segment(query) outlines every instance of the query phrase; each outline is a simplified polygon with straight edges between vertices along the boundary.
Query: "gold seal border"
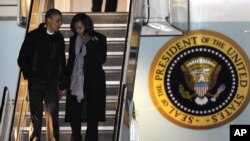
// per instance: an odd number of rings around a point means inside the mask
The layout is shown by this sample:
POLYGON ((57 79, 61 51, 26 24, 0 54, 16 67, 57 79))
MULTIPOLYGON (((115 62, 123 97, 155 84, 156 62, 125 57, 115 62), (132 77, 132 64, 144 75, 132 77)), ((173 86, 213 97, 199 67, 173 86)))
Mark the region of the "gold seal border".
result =
MULTIPOLYGON (((158 103, 156 96, 154 84, 154 73, 159 61, 161 58, 163 54, 167 49, 165 49, 169 47, 175 43, 182 40, 183 39, 197 35, 205 36, 209 36, 218 39, 223 40, 232 46, 240 55, 243 59, 243 60, 246 65, 248 77, 248 81, 249 83, 250 65, 246 62, 250 62, 247 56, 238 44, 234 41, 228 37, 220 33, 214 31, 204 30, 195 30, 197 31, 192 31, 187 34, 183 36, 173 38, 163 45, 154 58, 153 62, 152 62, 149 74, 149 78, 148 80, 150 95, 153 102, 158 111, 166 118, 174 123, 183 127, 195 129, 205 129, 214 128, 223 125, 236 118, 246 107, 249 102, 250 96, 249 91, 249 87, 247 93, 245 94, 246 96, 243 102, 244 102, 237 110, 236 108, 237 111, 233 113, 233 115, 218 123, 200 126, 179 122, 179 120, 177 120, 168 115, 164 110, 161 103, 158 103)), ((238 71, 236 71, 237 76, 238 75, 238 71)), ((233 64, 235 68, 235 64, 233 62, 233 64)), ((165 73, 163 77, 164 79, 165 77, 165 73)), ((217 48, 213 46, 212 46, 210 47, 217 48)), ((237 92, 239 88, 235 91, 237 92)), ((165 88, 163 88, 164 90, 165 92, 165 88)), ((224 109, 220 110, 223 111, 223 110, 224 109)), ((203 44, 198 44, 201 45, 203 44)), ((171 59, 172 60, 173 56, 171 59)))

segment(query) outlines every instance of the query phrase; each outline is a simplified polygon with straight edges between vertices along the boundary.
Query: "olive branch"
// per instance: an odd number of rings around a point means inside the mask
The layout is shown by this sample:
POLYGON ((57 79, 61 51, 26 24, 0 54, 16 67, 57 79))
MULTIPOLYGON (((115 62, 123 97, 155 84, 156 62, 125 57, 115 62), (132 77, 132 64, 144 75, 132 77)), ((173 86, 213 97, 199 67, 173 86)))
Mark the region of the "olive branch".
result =
POLYGON ((191 92, 185 90, 184 86, 181 84, 179 86, 179 92, 184 99, 191 99, 191 98, 195 96, 189 93, 191 92))

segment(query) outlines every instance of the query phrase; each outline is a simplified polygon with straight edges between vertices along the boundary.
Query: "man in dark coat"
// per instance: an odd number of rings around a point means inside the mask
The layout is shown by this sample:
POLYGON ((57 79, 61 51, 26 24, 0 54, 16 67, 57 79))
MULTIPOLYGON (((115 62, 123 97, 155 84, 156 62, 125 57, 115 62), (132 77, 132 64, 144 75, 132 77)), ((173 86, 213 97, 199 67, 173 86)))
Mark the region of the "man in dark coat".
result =
POLYGON ((62 23, 62 14, 59 10, 55 9, 51 9, 47 11, 45 18, 47 22, 40 24, 38 28, 28 33, 22 45, 19 55, 18 59, 18 63, 23 74, 24 78, 28 80, 28 85, 30 104, 31 120, 29 138, 30 141, 40 141, 43 112, 43 100, 45 104, 47 133, 47 141, 59 141, 58 107, 59 98, 58 93, 58 86, 61 90, 64 89, 63 82, 62 84, 66 68, 64 39, 62 35, 59 31, 59 29, 62 23))
POLYGON ((69 56, 67 67, 67 79, 68 89, 66 103, 66 114, 65 121, 70 122, 72 130, 72 135, 75 141, 82 141, 81 132, 81 121, 87 121, 87 129, 85 139, 85 141, 98 141, 98 122, 106 120, 105 116, 106 106, 106 84, 105 73, 102 66, 105 63, 107 55, 107 41, 105 36, 99 33, 94 31, 92 21, 89 16, 84 13, 77 13, 73 18, 71 24, 71 29, 74 34, 70 39, 70 43, 69 56), (72 78, 72 73, 74 73, 75 66, 76 60, 76 56, 82 51, 75 51, 80 50, 78 45, 77 39, 82 38, 85 45, 80 48, 86 48, 86 55, 80 59, 84 59, 84 64, 83 68, 81 68, 84 74, 84 84, 81 89, 84 89, 84 99, 79 103, 76 96, 72 94, 71 86, 72 78), (86 112, 88 117, 84 117, 85 114, 86 112))

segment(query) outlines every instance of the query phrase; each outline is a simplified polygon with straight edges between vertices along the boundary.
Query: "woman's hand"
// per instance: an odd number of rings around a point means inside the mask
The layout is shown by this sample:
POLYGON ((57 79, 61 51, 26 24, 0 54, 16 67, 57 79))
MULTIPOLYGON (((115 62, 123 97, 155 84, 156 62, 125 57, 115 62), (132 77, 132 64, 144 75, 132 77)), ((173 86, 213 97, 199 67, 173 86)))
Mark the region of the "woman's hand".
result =
POLYGON ((87 35, 85 35, 84 37, 83 35, 83 40, 86 45, 91 39, 91 37, 87 35))

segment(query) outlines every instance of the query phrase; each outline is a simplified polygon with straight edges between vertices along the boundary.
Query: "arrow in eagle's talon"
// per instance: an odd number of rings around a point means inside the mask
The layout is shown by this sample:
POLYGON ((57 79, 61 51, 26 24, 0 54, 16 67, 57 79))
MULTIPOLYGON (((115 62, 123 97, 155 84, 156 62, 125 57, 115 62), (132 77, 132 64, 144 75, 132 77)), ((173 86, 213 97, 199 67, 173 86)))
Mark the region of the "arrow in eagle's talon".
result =
POLYGON ((225 84, 221 84, 219 88, 218 88, 216 93, 211 99, 211 101, 215 102, 218 97, 220 94, 221 93, 225 90, 226 86, 225 88, 225 84))

